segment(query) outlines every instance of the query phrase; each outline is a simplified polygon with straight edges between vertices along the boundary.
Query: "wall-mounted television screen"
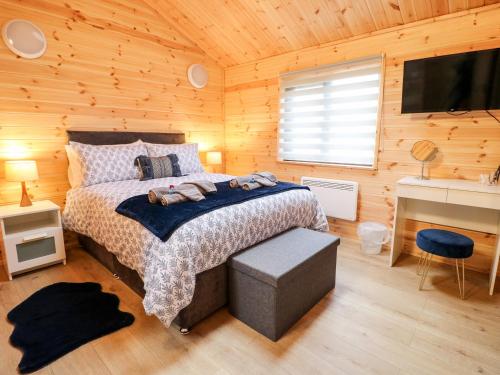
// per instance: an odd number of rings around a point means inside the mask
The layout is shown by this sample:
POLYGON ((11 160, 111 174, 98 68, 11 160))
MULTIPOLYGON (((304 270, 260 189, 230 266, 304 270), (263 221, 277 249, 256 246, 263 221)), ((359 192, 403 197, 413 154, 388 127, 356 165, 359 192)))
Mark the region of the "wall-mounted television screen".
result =
POLYGON ((500 109, 500 49, 495 49, 414 60, 405 61, 404 66, 402 105, 401 113, 445 112, 500 109))

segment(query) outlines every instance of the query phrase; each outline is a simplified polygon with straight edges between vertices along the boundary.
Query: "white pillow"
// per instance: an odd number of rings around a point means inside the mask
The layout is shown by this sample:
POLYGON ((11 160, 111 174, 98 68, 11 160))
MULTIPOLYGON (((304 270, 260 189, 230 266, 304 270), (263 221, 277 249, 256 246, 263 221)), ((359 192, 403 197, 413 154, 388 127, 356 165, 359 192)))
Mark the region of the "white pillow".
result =
POLYGON ((145 143, 149 157, 156 157, 165 156, 172 153, 177 155, 182 174, 205 172, 199 158, 198 150, 198 146, 196 143, 174 144, 161 144, 145 143))
MULTIPOLYGON (((71 149, 74 151, 78 159, 81 170, 81 182, 80 186, 87 186, 107 182, 135 179, 138 178, 138 171, 134 164, 135 158, 140 155, 147 155, 147 150, 145 145, 141 140, 130 144, 106 145, 91 145, 75 142, 70 142, 71 149)), ((72 168, 72 174, 76 174, 77 170, 72 168)))
POLYGON ((68 167, 68 178, 71 188, 77 188, 81 186, 83 179, 83 175, 81 165, 78 154, 76 153, 70 145, 65 145, 65 149, 67 154, 69 164, 68 167))

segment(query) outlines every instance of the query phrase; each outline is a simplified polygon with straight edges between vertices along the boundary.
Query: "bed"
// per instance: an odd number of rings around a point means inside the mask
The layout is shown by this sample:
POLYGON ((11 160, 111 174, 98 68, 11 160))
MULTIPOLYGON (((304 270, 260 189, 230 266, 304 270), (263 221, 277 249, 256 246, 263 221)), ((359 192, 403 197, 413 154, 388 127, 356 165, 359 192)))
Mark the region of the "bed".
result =
MULTIPOLYGON (((181 177, 172 177, 146 181, 132 180, 109 182, 69 190, 63 215, 63 222, 66 229, 77 233, 81 246, 143 298, 143 304, 147 314, 157 316, 166 327, 173 322, 181 327, 181 332, 188 332, 194 325, 227 303, 227 279, 226 260, 230 255, 294 227, 304 227, 324 231, 329 227, 324 213, 314 195, 308 190, 289 191, 218 209, 196 218, 178 228, 166 242, 162 241, 137 222, 115 212, 115 208, 124 200, 133 196, 146 193, 152 187, 166 186, 195 179, 205 179, 215 182, 228 181, 232 176, 203 172, 181 177)), ((184 134, 175 133, 100 132, 84 131, 68 131, 69 141, 98 145, 125 144, 139 140, 152 143, 179 144, 184 142, 184 134)))

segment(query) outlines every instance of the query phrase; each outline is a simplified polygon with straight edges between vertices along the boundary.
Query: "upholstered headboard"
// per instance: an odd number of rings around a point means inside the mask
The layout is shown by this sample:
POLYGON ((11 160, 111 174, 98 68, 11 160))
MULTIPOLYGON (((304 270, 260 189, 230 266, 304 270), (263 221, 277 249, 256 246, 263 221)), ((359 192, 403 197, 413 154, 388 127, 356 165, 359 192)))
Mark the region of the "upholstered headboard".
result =
POLYGON ((182 133, 170 133, 148 132, 130 132, 108 131, 91 131, 67 130, 68 140, 71 141, 88 144, 97 145, 125 144, 134 142, 140 139, 145 142, 163 144, 178 144, 185 143, 185 135, 182 133))

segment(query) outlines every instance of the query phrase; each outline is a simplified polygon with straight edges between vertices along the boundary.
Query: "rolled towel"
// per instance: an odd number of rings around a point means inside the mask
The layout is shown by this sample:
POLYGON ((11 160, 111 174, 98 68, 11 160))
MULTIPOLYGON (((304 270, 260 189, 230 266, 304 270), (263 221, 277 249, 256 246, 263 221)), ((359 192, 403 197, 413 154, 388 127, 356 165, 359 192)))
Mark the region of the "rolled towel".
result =
POLYGON ((245 175, 247 176, 242 176, 234 178, 235 179, 230 180, 230 187, 232 188, 236 188, 244 186, 242 185, 253 181, 253 175, 245 175))
POLYGON ((163 188, 165 187, 160 188, 154 188, 148 191, 148 198, 149 202, 153 204, 160 203, 161 199, 161 197, 169 193, 169 188, 163 188))
POLYGON ((183 195, 178 193, 169 193, 171 194, 166 194, 162 195, 160 199, 160 203, 164 206, 168 206, 174 204, 184 202, 190 200, 183 195))
POLYGON ((252 190, 259 188, 263 187, 262 186, 259 182, 247 182, 249 183, 244 183, 241 187, 245 190, 247 191, 252 190))

